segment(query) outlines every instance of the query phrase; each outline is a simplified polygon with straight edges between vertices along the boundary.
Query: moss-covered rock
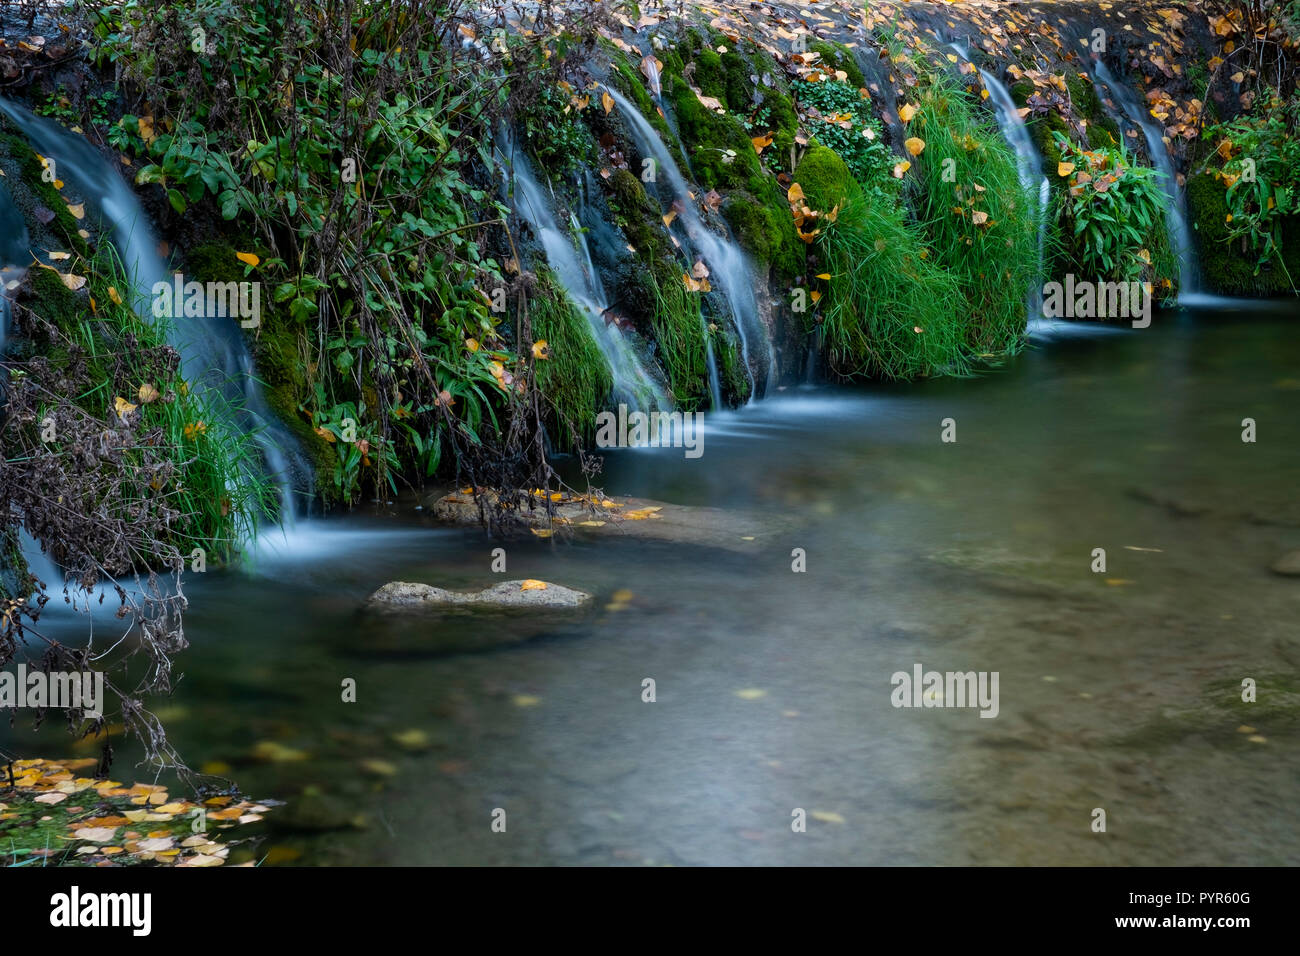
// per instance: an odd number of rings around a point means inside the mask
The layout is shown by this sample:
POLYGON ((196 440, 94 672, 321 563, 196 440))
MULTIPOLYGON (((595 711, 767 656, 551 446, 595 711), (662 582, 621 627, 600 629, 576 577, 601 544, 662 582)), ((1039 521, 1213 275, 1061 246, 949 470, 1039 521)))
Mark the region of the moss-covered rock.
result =
POLYGON ((702 187, 722 189, 745 189, 755 194, 761 187, 764 175, 749 134, 740 120, 730 113, 718 113, 704 106, 684 79, 672 76, 668 91, 695 178, 702 187))
POLYGON ((801 187, 809 205, 812 209, 825 211, 862 197, 863 191, 852 175, 846 163, 832 150, 814 142, 795 170, 794 180, 801 187))
POLYGON ((771 266, 778 277, 789 280, 802 273, 804 261, 804 246, 798 239, 787 203, 773 180, 768 180, 760 198, 743 191, 733 193, 721 209, 735 237, 750 256, 757 261, 771 266))

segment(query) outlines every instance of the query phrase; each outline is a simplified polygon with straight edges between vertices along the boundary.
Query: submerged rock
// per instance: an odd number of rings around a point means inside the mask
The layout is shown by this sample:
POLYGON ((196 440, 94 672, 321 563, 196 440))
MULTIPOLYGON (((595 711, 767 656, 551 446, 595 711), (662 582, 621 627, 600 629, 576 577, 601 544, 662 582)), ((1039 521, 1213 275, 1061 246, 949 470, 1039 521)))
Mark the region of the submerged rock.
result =
MULTIPOLYGON (((529 509, 526 494, 524 507, 510 511, 514 518, 540 538, 563 533, 587 537, 626 537, 752 552, 762 546, 758 542, 794 525, 790 516, 708 507, 686 506, 627 496, 604 498, 554 493, 549 497, 534 492, 529 509)), ((465 526, 479 525, 479 496, 490 507, 496 503, 497 493, 484 490, 477 495, 467 489, 442 496, 431 502, 432 515, 441 522, 465 526)))
POLYGON ((583 606, 592 600, 592 595, 560 585, 531 580, 514 580, 500 583, 476 592, 451 591, 425 584, 399 581, 386 584, 371 595, 367 603, 373 607, 392 609, 420 608, 453 605, 483 605, 495 607, 551 607, 570 608, 583 606))
POLYGON ((1276 560, 1271 567, 1271 570, 1277 574, 1289 576, 1300 576, 1300 550, 1296 550, 1285 554, 1276 560))

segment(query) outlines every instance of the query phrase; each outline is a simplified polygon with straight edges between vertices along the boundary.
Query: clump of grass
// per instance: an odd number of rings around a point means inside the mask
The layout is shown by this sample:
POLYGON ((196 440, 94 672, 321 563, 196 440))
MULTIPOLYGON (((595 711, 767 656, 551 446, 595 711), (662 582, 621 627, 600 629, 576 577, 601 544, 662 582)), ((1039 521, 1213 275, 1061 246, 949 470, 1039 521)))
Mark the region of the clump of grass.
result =
POLYGON ((977 112, 973 102, 950 80, 936 74, 920 97, 918 112, 908 127, 909 136, 924 140, 924 147, 913 160, 918 181, 917 214, 938 263, 953 275, 966 302, 965 342, 975 353, 984 354, 1014 351, 1023 340, 1030 286, 1038 280, 1037 197, 1026 194, 1019 179, 1016 157, 992 121, 977 112))
POLYGON ((605 360, 585 318, 567 296, 548 270, 541 269, 537 294, 531 299, 529 312, 534 342, 546 341, 549 358, 535 362, 537 382, 553 412, 550 423, 559 444, 573 444, 594 433, 596 415, 604 408, 613 384, 605 360))
POLYGON ((659 349, 658 358, 667 375, 676 406, 682 410, 693 410, 707 404, 710 399, 708 385, 708 349, 705 338, 705 329, 698 295, 691 293, 680 280, 662 282, 652 277, 655 304, 650 317, 659 349))
POLYGON ((833 222, 827 222, 818 245, 821 275, 829 275, 821 318, 826 351, 832 371, 844 377, 866 376, 890 379, 907 379, 938 374, 963 374, 968 368, 965 346, 965 313, 957 278, 938 266, 914 226, 908 224, 900 207, 886 204, 876 198, 859 196, 848 201, 833 222))

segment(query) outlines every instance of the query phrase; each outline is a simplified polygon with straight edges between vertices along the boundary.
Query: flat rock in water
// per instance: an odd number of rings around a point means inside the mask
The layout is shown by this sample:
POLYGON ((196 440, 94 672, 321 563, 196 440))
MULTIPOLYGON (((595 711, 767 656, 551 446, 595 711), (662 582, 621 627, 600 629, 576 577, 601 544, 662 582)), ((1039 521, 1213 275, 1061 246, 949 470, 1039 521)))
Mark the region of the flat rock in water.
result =
POLYGON ((1289 576, 1300 576, 1300 550, 1296 550, 1288 553, 1276 560, 1270 569, 1277 574, 1289 576))
POLYGON ((500 583, 476 592, 453 591, 425 584, 399 581, 386 584, 371 595, 368 602, 373 607, 401 609, 459 605, 482 605, 494 607, 551 607, 570 608, 583 606, 592 600, 591 594, 563 586, 546 582, 515 580, 500 583))
MULTIPOLYGON (((548 514, 544 497, 539 492, 534 495, 535 507, 518 510, 515 516, 540 536, 571 533, 585 537, 629 537, 746 551, 757 550, 761 541, 789 524, 778 516, 718 508, 686 506, 627 496, 599 499, 557 494, 549 501, 553 514, 548 514)), ((436 520, 457 525, 478 525, 480 521, 478 503, 473 493, 462 489, 443 496, 432 503, 431 509, 436 520)), ((493 492, 482 492, 490 503, 496 499, 493 492)))

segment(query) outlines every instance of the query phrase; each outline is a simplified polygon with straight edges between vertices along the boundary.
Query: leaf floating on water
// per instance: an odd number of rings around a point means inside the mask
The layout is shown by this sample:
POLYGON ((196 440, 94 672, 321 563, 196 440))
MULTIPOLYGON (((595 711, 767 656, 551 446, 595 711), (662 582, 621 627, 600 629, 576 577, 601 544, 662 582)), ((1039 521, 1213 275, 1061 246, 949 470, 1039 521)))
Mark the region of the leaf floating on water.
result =
POLYGON ((1124 546, 1125 549, 1133 551, 1142 552, 1163 553, 1163 549, 1134 546, 1124 546))
POLYGON ((836 824, 845 824, 846 820, 839 814, 835 812, 814 810, 809 814, 812 818, 821 822, 836 824))
POLYGON ((518 694, 513 697, 512 701, 515 706, 522 708, 536 706, 541 703, 541 698, 532 695, 518 694))
POLYGON ((602 520, 586 520, 578 523, 580 527, 602 527, 606 525, 606 522, 602 520))
POLYGON ((368 773, 375 776, 389 777, 394 776, 398 773, 398 769, 396 765, 390 762, 378 759, 367 759, 360 762, 361 768, 368 773))
POLYGON ((748 688, 735 691, 735 696, 744 700, 755 700, 763 698, 767 695, 767 691, 762 689, 754 688, 748 688))
POLYGON ((1131 579, 1109 578, 1105 580, 1106 585, 1114 587, 1125 586, 1135 583, 1131 579))

